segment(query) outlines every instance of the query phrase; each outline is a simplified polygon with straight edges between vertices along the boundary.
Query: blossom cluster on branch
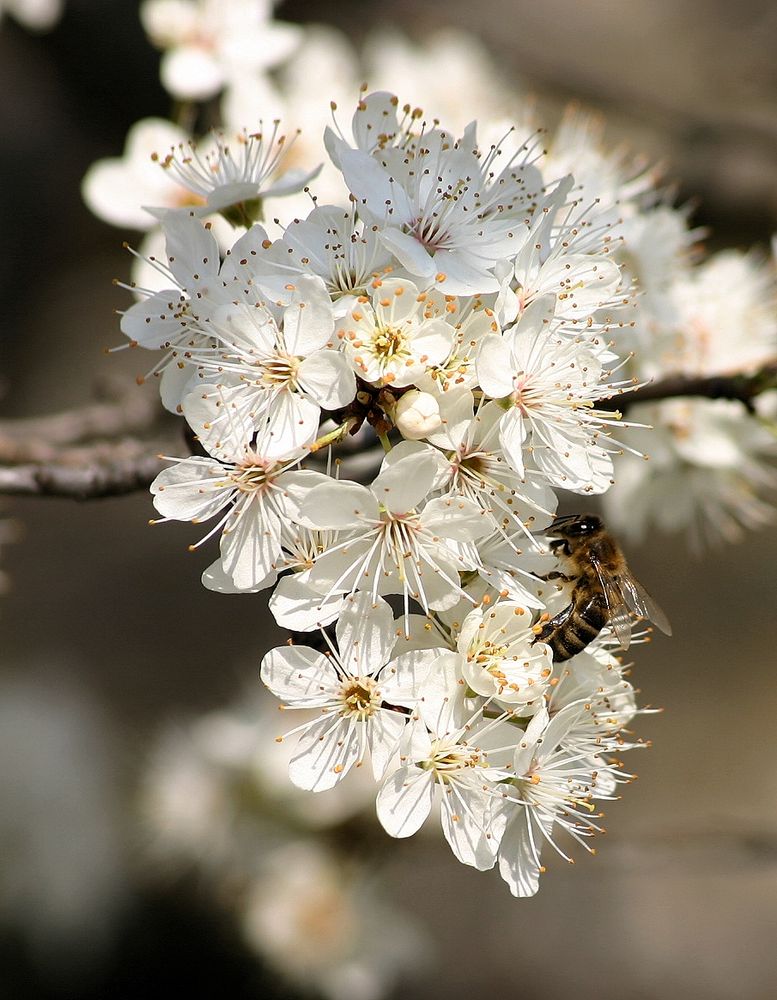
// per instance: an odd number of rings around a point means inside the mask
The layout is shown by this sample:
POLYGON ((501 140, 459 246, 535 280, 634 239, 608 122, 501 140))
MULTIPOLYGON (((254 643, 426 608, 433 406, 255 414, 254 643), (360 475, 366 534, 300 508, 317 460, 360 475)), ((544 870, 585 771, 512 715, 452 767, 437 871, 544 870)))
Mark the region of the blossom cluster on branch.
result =
POLYGON ((602 640, 571 664, 554 664, 551 647, 538 639, 544 621, 570 599, 546 574, 556 567, 541 534, 554 518, 559 489, 588 496, 605 492, 613 483, 613 454, 624 447, 611 437, 618 416, 595 405, 631 386, 617 340, 631 322, 629 289, 612 254, 612 220, 578 195, 571 175, 547 177, 537 141, 508 130, 499 142, 481 148, 474 122, 459 137, 386 91, 362 95, 347 128, 335 118, 323 142, 350 193, 345 204, 320 205, 313 196, 307 217, 290 219, 276 239, 257 221, 221 256, 214 233, 199 217, 217 203, 228 218, 260 214, 267 181, 290 192, 311 178, 284 175, 285 143, 277 132, 244 134, 235 148, 219 137, 206 160, 174 150, 164 162, 206 197, 207 208, 158 211, 166 243, 165 258, 150 261, 166 281, 163 290, 140 290, 120 323, 132 347, 159 351, 153 366, 165 407, 186 417, 200 453, 174 461, 150 487, 161 519, 210 524, 200 543, 218 535, 219 557, 202 573, 204 586, 224 594, 272 590, 269 606, 279 626, 324 637, 326 652, 299 644, 272 650, 262 662, 262 679, 289 709, 319 709, 318 717, 301 725, 290 780, 311 792, 330 789, 363 763, 372 767, 380 822, 396 838, 414 834, 440 797, 443 833, 458 860, 484 870, 496 865, 516 896, 536 892, 545 842, 565 856, 558 830, 585 844, 600 828, 597 800, 610 798, 626 776, 613 754, 632 745, 620 731, 638 710, 620 665, 602 640), (367 458, 383 449, 356 477, 331 457, 343 439, 361 434, 367 458))
POLYGON ((769 405, 777 337, 774 264, 733 250, 704 259, 686 211, 673 207, 654 170, 606 147, 599 124, 574 111, 551 136, 537 128, 530 106, 505 86, 478 47, 467 42, 468 87, 439 87, 463 42, 449 33, 419 51, 395 38, 356 56, 335 32, 273 23, 262 4, 189 2, 183 29, 171 0, 147 0, 143 23, 164 54, 163 82, 182 101, 220 100, 221 129, 197 137, 180 123, 146 120, 131 130, 124 158, 94 165, 83 190, 91 208, 112 222, 145 230, 121 327, 131 347, 156 352, 147 373, 158 378, 163 406, 187 420, 194 453, 170 461, 151 486, 159 519, 208 523, 193 549, 217 537, 219 555, 202 573, 205 587, 224 594, 265 592, 278 625, 310 638, 269 652, 261 676, 286 709, 317 713, 279 738, 297 741, 288 776, 300 788, 321 793, 369 767, 381 824, 395 838, 415 834, 437 802, 444 836, 458 860, 482 870, 497 866, 514 895, 533 895, 549 850, 567 858, 570 841, 586 847, 601 829, 600 808, 629 777, 617 755, 640 744, 625 728, 640 710, 607 628, 575 658, 557 663, 542 626, 570 603, 570 588, 546 542, 560 493, 601 497, 612 525, 639 533, 653 523, 690 528, 703 539, 769 518, 775 444, 769 405), (673 399, 632 406, 623 422, 617 400, 650 381, 756 375, 752 397, 673 399), (374 82, 398 65, 431 114, 385 90, 362 90, 347 121, 337 109, 356 92, 360 57, 374 82), (311 78, 328 80, 331 104, 310 93, 311 78))

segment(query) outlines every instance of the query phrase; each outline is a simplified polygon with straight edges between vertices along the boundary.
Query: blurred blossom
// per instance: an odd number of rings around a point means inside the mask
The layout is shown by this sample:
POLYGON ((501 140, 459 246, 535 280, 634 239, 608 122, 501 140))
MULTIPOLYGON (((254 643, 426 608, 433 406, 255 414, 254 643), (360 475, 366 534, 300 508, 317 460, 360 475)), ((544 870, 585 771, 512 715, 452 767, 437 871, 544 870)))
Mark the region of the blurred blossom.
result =
POLYGON ((255 866, 261 837, 273 844, 283 839, 282 823, 315 829, 341 824, 372 805, 372 783, 366 775, 313 798, 288 782, 288 768, 294 746, 276 741, 283 728, 276 704, 262 692, 254 692, 229 709, 210 713, 185 726, 172 727, 159 739, 142 782, 140 805, 149 830, 152 855, 194 862, 215 870, 232 868, 250 872, 255 866))
POLYGON ((298 27, 272 20, 272 0, 144 0, 140 7, 143 25, 152 43, 164 51, 161 68, 162 83, 172 96, 184 100, 203 100, 213 97, 240 78, 267 69, 286 59, 297 45, 301 33, 298 27))
POLYGON ((677 279, 669 294, 677 307, 677 326, 674 351, 668 344, 666 369, 701 375, 709 375, 757 371, 760 366, 777 362, 777 272, 774 261, 754 252, 730 250, 717 253, 677 279))
MULTIPOLYGON (((331 1000, 377 1000, 386 995, 400 976, 412 972, 429 949, 424 936, 407 916, 384 903, 379 892, 380 866, 367 860, 368 839, 358 833, 354 851, 347 825, 374 804, 374 782, 365 774, 314 797, 288 783, 288 768, 294 747, 277 741, 278 707, 265 694, 255 693, 230 708, 208 714, 161 736, 142 782, 140 805, 147 832, 148 857, 159 870, 195 865, 206 877, 216 900, 231 909, 249 947, 296 987, 315 990, 331 1000), (329 849, 312 839, 329 831, 329 849)), ((365 831, 375 820, 364 817, 365 831)), ((302 713, 312 721, 316 713, 302 713)))
POLYGON ((772 428, 747 414, 740 403, 732 400, 679 399, 634 407, 629 416, 645 424, 645 429, 631 432, 628 440, 638 447, 644 447, 648 460, 627 453, 619 461, 616 482, 603 499, 608 520, 625 536, 637 540, 645 539, 654 527, 666 533, 683 533, 696 553, 719 542, 740 540, 745 529, 756 530, 774 521, 777 492, 777 436, 772 428))
POLYGON ((170 148, 188 141, 188 134, 173 123, 162 119, 144 119, 134 124, 128 133, 123 156, 96 161, 89 169, 82 182, 82 194, 87 205, 94 214, 112 225, 146 231, 157 225, 157 219, 146 210, 146 206, 182 207, 203 202, 195 196, 171 173, 162 169, 154 154, 166 154, 170 148))
POLYGON ((313 989, 328 1000, 379 1000, 429 961, 429 940, 407 913, 394 908, 382 900, 371 868, 339 858, 312 841, 294 841, 264 856, 260 875, 250 886, 241 920, 245 940, 291 983, 302 989, 313 989))
POLYGON ((0 0, 0 20, 5 13, 14 17, 20 23, 33 31, 45 31, 52 28, 61 17, 64 7, 64 0, 0 0))

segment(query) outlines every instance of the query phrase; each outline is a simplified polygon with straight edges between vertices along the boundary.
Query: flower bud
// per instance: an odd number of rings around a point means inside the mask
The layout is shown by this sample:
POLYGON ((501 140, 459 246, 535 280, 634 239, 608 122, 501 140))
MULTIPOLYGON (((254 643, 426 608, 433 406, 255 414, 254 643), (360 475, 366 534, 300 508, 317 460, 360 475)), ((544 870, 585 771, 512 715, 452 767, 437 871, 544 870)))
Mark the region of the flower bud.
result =
POLYGON ((395 425, 406 439, 419 440, 436 431, 442 424, 438 403, 436 399, 431 394, 412 389, 402 395, 396 405, 394 416, 395 425))

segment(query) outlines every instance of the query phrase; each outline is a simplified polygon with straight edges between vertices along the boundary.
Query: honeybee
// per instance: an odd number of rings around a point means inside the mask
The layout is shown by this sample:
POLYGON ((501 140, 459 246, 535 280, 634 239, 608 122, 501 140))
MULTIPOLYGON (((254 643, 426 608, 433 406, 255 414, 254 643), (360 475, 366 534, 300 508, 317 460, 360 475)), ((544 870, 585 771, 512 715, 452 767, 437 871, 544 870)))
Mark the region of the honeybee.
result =
POLYGON ((651 620, 664 634, 671 635, 671 627, 665 614, 631 573, 618 544, 606 530, 600 518, 589 513, 558 517, 545 532, 555 538, 550 544, 551 550, 563 559, 570 573, 552 573, 547 578, 575 581, 569 606, 541 625, 536 640, 547 643, 552 649, 554 662, 566 660, 580 652, 596 638, 604 627, 608 626, 624 650, 629 648, 632 622, 635 617, 651 620))

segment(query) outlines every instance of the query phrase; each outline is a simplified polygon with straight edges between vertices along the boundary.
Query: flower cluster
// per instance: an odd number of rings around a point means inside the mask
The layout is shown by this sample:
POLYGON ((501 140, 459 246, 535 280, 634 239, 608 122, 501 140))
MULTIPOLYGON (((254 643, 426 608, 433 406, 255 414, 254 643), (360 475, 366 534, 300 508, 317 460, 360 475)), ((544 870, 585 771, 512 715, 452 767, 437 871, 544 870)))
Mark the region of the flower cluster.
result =
POLYGON ((147 371, 158 379, 163 405, 187 420, 192 453, 161 472, 151 488, 160 519, 208 523, 193 549, 218 538, 218 556, 203 570, 203 585, 220 593, 266 593, 277 624, 310 640, 271 651, 262 662, 262 679, 289 709, 305 709, 288 772, 298 788, 321 793, 369 763, 381 824, 394 837, 415 833, 439 797, 444 835, 458 859, 479 869, 496 866, 517 896, 536 892, 544 843, 566 858, 565 838, 587 845, 599 828, 599 804, 627 777, 615 755, 635 745, 622 729, 638 710, 607 631, 571 660, 556 663, 544 624, 569 608, 574 581, 561 575, 544 533, 554 521, 558 492, 601 497, 609 523, 621 532, 641 535, 653 523, 706 540, 761 523, 772 515, 774 435, 773 375, 758 385, 757 398, 676 398, 629 407, 627 424, 616 410, 620 393, 664 379, 775 373, 777 285, 773 265, 752 254, 725 252, 704 259, 687 211, 673 207, 655 170, 605 145, 601 123, 575 110, 551 136, 539 130, 530 103, 507 87, 473 40, 443 31, 419 47, 384 33, 358 53, 334 30, 283 24, 259 0, 145 0, 142 19, 152 42, 164 51, 161 80, 178 100, 219 100, 223 130, 197 138, 170 121, 142 120, 130 131, 124 158, 95 164, 83 183, 86 200, 104 219, 148 233, 135 261, 132 304, 120 324, 132 346, 157 352, 147 371), (387 88, 362 92, 349 122, 337 112, 365 76, 387 88), (392 95, 398 78, 435 116, 392 95), (468 76, 452 101, 447 81, 453 64, 468 76), (327 79, 326 102, 310 94, 310 78, 327 79))
POLYGON ((613 482, 615 413, 599 404, 631 387, 621 346, 631 323, 629 285, 614 258, 614 223, 585 203, 571 175, 549 169, 535 140, 508 129, 499 140, 481 146, 475 122, 457 134, 386 92, 363 93, 347 127, 336 119, 325 129, 323 148, 349 194, 342 204, 310 203, 307 215, 279 223, 276 237, 260 222, 268 177, 282 171, 273 196, 309 185, 316 169, 282 175, 287 150, 278 135, 244 134, 237 152, 217 136, 208 155, 177 147, 160 164, 196 192, 202 206, 154 208, 165 239, 165 257, 150 260, 164 287, 141 290, 120 321, 131 346, 157 352, 149 372, 158 378, 164 406, 186 417, 195 453, 171 463, 151 485, 159 520, 186 520, 210 526, 192 548, 218 536, 218 557, 203 571, 204 586, 221 593, 272 591, 268 604, 280 627, 311 634, 311 642, 273 649, 262 661, 262 681, 290 709, 305 709, 306 720, 281 738, 298 737, 288 776, 300 788, 318 793, 339 784, 356 766, 370 764, 380 822, 390 835, 405 838, 420 828, 439 798, 444 836, 459 861, 485 870, 496 866, 516 896, 536 892, 545 843, 566 858, 565 836, 584 844, 600 829, 598 804, 627 778, 614 754, 632 745, 620 731, 638 709, 619 663, 600 641, 568 664, 554 663, 552 648, 540 639, 544 623, 570 601, 542 535, 555 517, 558 489, 586 496, 604 493, 613 482), (215 209, 245 232, 223 253, 205 216, 215 209))

